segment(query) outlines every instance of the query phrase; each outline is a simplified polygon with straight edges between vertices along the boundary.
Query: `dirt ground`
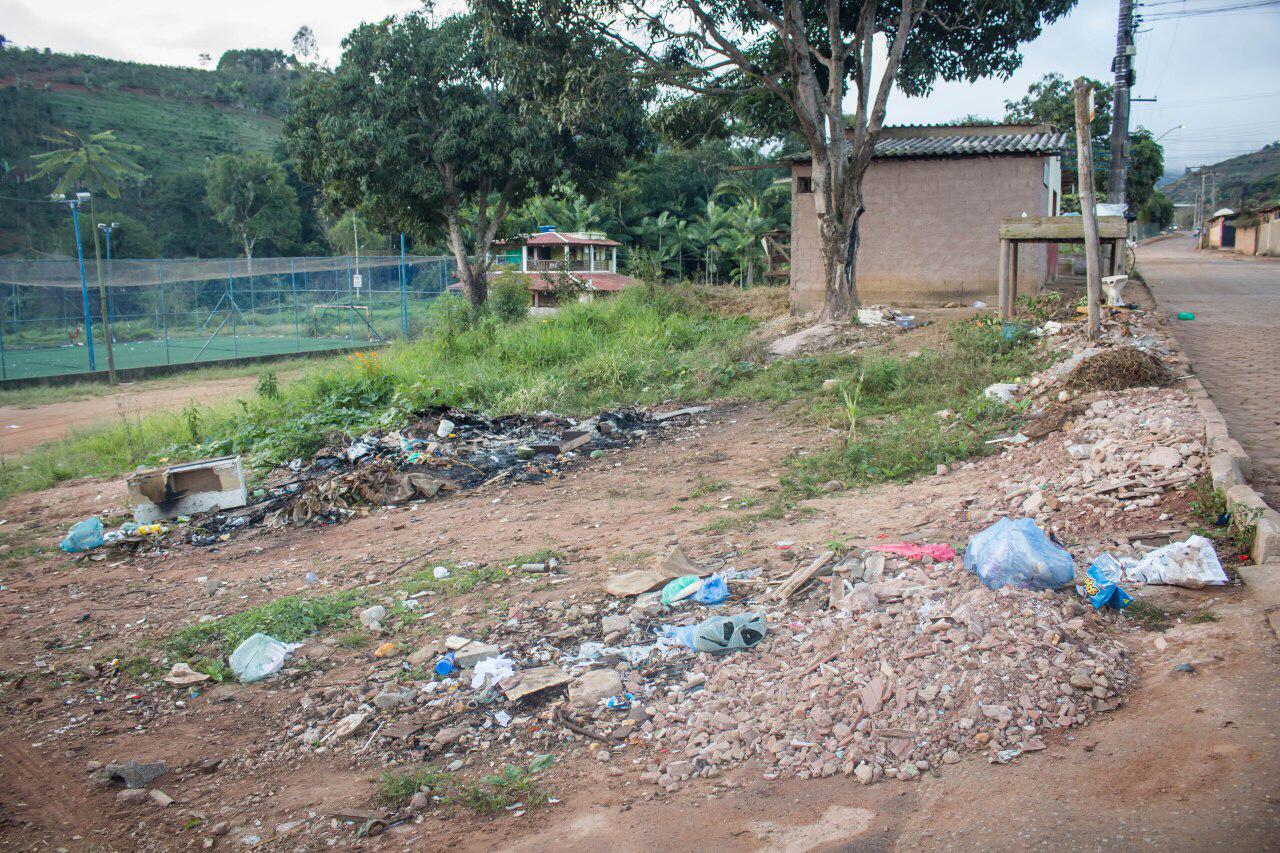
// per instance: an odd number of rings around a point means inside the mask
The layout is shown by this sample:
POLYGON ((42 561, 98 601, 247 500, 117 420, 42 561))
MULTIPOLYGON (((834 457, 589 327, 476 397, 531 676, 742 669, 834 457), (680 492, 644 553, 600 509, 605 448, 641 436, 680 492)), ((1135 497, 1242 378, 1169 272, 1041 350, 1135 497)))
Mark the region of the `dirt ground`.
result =
POLYGON ((251 392, 257 380, 252 376, 204 381, 194 385, 152 387, 144 384, 136 387, 123 386, 115 393, 91 396, 81 399, 30 406, 0 406, 0 453, 7 454, 19 453, 49 442, 59 440, 73 433, 126 417, 132 418, 152 411, 180 408, 192 400, 206 405, 251 392))
MULTIPOLYGON (((372 808, 377 771, 333 755, 279 756, 273 742, 297 697, 273 684, 211 686, 177 708, 122 686, 115 691, 65 676, 81 664, 120 656, 212 612, 227 612, 301 590, 308 571, 335 588, 387 582, 433 561, 495 560, 552 547, 565 554, 566 580, 551 591, 508 588, 507 596, 563 596, 598 587, 607 573, 678 542, 695 559, 734 550, 775 573, 789 564, 777 540, 815 549, 834 539, 867 546, 888 537, 959 543, 986 523, 970 518, 964 498, 994 487, 1006 474, 995 456, 911 483, 838 493, 738 532, 712 533, 707 522, 735 511, 704 511, 692 494, 703 479, 729 481, 728 495, 766 499, 776 489, 783 459, 835 440, 826 430, 802 425, 786 407, 727 405, 669 441, 646 443, 585 462, 561 479, 511 487, 493 486, 434 502, 373 512, 338 526, 252 532, 210 549, 181 545, 161 557, 72 561, 55 549, 68 524, 90 513, 124 513, 121 483, 79 481, 1 505, 0 589, 0 845, 17 849, 199 849, 207 838, 219 849, 243 846, 232 834, 214 839, 204 828, 216 822, 257 829, 268 849, 362 846, 369 849, 560 850, 567 848, 635 850, 1146 849, 1280 849, 1280 703, 1275 701, 1280 645, 1247 585, 1200 591, 1162 588, 1156 598, 1188 612, 1209 612, 1217 621, 1179 622, 1162 633, 1126 628, 1140 685, 1118 709, 1005 766, 974 757, 911 781, 862 786, 849 777, 808 780, 768 778, 750 763, 670 793, 641 782, 634 772, 590 760, 581 747, 548 771, 546 784, 559 802, 524 813, 427 815, 374 839, 356 839, 349 827, 302 835, 291 822, 322 823, 344 809, 372 808), (89 763, 129 759, 168 761, 161 787, 177 802, 165 809, 117 804, 115 790, 92 783, 89 763), (228 595, 211 604, 206 581, 224 581, 228 595)), ((340 650, 317 683, 338 684, 368 662, 369 651, 340 650)), ((1152 510, 1123 514, 1130 532, 1169 526, 1152 510)), ((1106 538, 1100 525, 1081 523, 1068 542, 1106 538)), ((1046 439, 1039 453, 1064 453, 1060 436, 1046 439)), ((1185 501, 1162 509, 1189 524, 1185 501)))

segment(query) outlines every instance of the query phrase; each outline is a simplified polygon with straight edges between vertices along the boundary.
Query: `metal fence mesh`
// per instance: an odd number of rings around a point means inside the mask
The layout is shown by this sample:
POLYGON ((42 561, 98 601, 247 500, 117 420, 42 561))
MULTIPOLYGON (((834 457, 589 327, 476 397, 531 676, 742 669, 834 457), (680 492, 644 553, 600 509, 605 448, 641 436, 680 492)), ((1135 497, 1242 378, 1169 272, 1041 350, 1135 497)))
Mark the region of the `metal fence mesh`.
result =
POLYGON ((106 370, 105 333, 110 327, 117 370, 123 369, 358 347, 416 335, 422 329, 429 306, 456 277, 452 257, 398 256, 171 260, 113 260, 103 264, 108 320, 105 324, 93 261, 85 265, 87 287, 82 289, 79 264, 73 260, 0 260, 0 379, 23 379, 106 370))

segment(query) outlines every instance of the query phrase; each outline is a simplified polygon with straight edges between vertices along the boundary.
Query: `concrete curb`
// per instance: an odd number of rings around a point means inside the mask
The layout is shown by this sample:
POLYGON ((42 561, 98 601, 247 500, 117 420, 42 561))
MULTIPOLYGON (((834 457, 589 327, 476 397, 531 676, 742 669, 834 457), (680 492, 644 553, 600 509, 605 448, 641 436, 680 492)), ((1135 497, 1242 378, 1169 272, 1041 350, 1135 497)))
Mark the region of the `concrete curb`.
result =
MULTIPOLYGON (((1230 437, 1226 420, 1198 378, 1191 376, 1184 380, 1185 388, 1194 400, 1206 424, 1209 453, 1209 468, 1214 488, 1224 492, 1229 507, 1243 506, 1260 512, 1249 557, 1260 567, 1269 560, 1280 559, 1280 514, 1266 504, 1261 495, 1247 483, 1252 471, 1251 459, 1238 441, 1230 437)), ((1165 330, 1168 339, 1190 368, 1192 363, 1169 325, 1165 330)), ((1146 282, 1148 291, 1160 312, 1158 299, 1150 282, 1146 282)))

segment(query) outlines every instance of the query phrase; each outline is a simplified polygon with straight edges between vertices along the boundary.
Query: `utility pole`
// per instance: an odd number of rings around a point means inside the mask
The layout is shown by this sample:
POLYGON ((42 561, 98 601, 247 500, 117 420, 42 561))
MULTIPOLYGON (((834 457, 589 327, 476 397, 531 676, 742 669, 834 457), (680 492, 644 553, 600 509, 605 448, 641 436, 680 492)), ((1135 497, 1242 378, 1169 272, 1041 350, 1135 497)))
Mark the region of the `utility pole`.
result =
POLYGON ((1091 123, 1094 114, 1093 93, 1084 77, 1076 79, 1073 87, 1081 207, 1087 274, 1087 309, 1088 313, 1087 336, 1090 341, 1096 340, 1100 330, 1100 282, 1101 260, 1094 181, 1094 170, 1091 135, 1091 123))
POLYGON ((1127 200, 1127 171, 1129 148, 1130 94, 1134 79, 1132 63, 1136 50, 1133 40, 1133 0, 1119 0, 1116 53, 1112 65, 1114 78, 1112 126, 1110 140, 1110 168, 1108 176, 1108 201, 1115 204, 1124 204, 1127 200))

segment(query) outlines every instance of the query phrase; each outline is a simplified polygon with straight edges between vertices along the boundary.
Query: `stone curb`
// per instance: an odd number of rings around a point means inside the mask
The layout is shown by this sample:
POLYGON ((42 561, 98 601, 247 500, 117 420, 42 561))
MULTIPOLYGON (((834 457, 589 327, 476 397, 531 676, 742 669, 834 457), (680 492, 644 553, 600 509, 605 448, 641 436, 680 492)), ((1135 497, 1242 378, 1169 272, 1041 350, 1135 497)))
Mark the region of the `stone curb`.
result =
MULTIPOLYGON (((1229 507, 1242 506, 1261 511, 1249 557, 1260 567, 1269 560, 1280 559, 1280 514, 1266 504, 1261 495, 1247 483, 1252 471, 1251 460, 1239 442, 1231 437, 1224 417, 1198 378, 1191 375, 1182 381, 1205 421, 1210 455, 1209 468, 1214 488, 1224 492, 1229 507)), ((1172 321, 1163 328, 1169 341, 1190 368, 1191 362, 1172 329, 1172 321)), ((1154 288, 1147 282, 1147 290, 1161 312, 1154 288)))

